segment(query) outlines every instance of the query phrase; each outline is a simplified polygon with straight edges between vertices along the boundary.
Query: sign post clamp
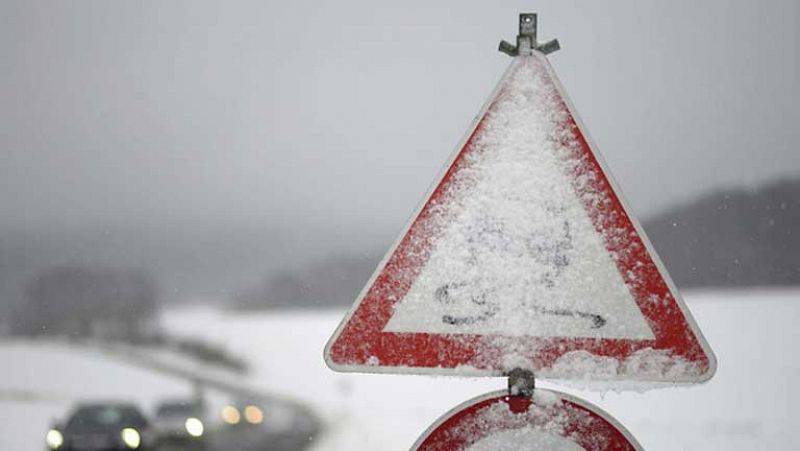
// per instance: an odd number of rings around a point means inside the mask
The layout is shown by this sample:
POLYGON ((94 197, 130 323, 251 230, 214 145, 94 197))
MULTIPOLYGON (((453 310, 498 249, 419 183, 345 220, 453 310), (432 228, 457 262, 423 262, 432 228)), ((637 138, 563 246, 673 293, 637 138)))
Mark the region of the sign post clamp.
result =
POLYGON ((505 374, 508 378, 508 396, 519 396, 532 397, 535 389, 535 380, 533 371, 516 367, 505 374))
POLYGON ((560 49, 560 45, 557 39, 551 40, 540 45, 537 40, 537 13, 521 13, 519 16, 519 33, 516 39, 516 46, 504 40, 500 42, 498 50, 512 57, 520 55, 530 55, 534 49, 545 54, 550 54, 560 49))

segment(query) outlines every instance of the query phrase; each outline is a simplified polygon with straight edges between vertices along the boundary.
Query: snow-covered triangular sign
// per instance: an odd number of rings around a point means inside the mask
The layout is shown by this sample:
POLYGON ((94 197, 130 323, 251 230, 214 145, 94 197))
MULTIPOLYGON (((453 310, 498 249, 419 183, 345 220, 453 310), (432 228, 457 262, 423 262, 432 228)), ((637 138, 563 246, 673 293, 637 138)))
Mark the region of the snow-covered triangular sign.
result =
POLYGON ((700 382, 712 377, 716 365, 714 356, 637 222, 628 214, 620 193, 593 147, 545 56, 537 51, 515 57, 486 105, 394 247, 390 250, 325 348, 325 360, 333 370, 393 373, 428 373, 472 376, 499 375, 516 367, 532 369, 536 376, 562 379, 629 380, 700 382))

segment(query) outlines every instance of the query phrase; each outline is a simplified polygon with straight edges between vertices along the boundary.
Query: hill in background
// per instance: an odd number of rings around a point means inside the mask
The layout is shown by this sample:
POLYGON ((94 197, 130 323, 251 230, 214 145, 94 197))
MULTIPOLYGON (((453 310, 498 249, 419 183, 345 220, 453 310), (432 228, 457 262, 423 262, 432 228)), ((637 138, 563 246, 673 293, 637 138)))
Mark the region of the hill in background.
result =
MULTIPOLYGON (((715 192, 690 203, 678 206, 643 223, 646 232, 679 288, 790 285, 800 285, 800 180, 776 182, 753 190, 728 190, 715 192)), ((350 305, 378 265, 382 252, 372 254, 344 255, 316 262, 300 270, 278 272, 267 279, 265 283, 238 296, 237 305, 247 308, 282 307, 306 307, 330 305, 350 305)))
POLYGON ((380 254, 340 255, 315 262, 300 270, 282 270, 268 276, 263 284, 236 295, 235 307, 248 309, 271 308, 299 308, 349 305, 366 283, 380 261, 380 254))
MULTIPOLYGON (((350 305, 375 269, 394 236, 386 230, 372 230, 373 237, 351 230, 332 230, 328 227, 304 230, 271 230, 261 227, 242 227, 232 224, 223 228, 198 225, 183 228, 153 227, 148 229, 110 230, 101 229, 29 231, 0 234, 0 321, 28 301, 25 290, 36 278, 59 266, 95 269, 145 269, 157 282, 160 303, 181 302, 218 302, 242 308, 299 308, 350 305)), ((800 179, 772 183, 753 190, 731 189, 715 192, 644 221, 643 226, 676 283, 680 288, 788 285, 800 285, 800 179)))
POLYGON ((716 192, 688 204, 676 207, 645 222, 643 226, 678 287, 712 287, 770 285, 800 285, 800 180, 788 180, 765 185, 754 191, 737 190, 716 192))

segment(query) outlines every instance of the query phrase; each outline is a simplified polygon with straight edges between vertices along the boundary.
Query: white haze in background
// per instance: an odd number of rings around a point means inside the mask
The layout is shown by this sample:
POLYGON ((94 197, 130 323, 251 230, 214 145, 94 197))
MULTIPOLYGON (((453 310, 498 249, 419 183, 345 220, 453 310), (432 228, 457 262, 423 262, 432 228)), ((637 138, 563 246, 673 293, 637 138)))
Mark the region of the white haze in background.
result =
POLYGON ((549 57, 635 211, 645 215, 716 186, 758 182, 783 174, 800 174, 798 91, 800 75, 800 2, 659 1, 539 2, 422 1, 394 2, 301 0, 293 2, 118 2, 86 1, 49 4, 6 0, 0 7, 0 228, 103 224, 152 225, 157 228, 240 223, 292 227, 341 228, 346 238, 360 237, 363 230, 381 229, 381 244, 391 240, 407 218, 506 66, 508 58, 495 50, 500 38, 513 40, 519 11, 538 10, 542 38, 559 37, 563 49, 549 57))

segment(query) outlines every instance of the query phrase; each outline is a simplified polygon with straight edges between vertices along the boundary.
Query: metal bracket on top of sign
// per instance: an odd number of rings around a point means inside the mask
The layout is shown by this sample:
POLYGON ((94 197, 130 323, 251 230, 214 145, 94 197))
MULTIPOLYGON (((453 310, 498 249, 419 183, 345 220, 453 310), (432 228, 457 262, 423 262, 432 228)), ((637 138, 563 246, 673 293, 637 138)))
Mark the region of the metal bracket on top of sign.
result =
POLYGON ((540 45, 537 40, 537 13, 523 13, 519 15, 519 33, 516 38, 516 46, 504 40, 500 42, 498 50, 511 56, 526 55, 530 55, 535 50, 545 54, 554 52, 560 49, 560 45, 557 39, 551 40, 540 45))

